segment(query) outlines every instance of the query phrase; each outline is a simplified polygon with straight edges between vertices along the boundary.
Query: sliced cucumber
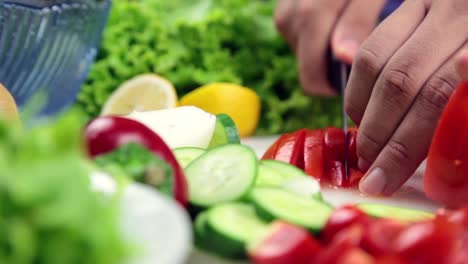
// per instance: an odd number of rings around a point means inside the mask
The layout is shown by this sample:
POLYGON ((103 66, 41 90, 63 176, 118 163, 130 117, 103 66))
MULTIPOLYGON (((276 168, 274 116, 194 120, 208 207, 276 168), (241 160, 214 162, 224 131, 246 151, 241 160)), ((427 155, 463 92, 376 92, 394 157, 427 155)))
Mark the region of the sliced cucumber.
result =
POLYGON ((285 177, 291 178, 294 177, 300 176, 304 176, 305 174, 302 170, 288 163, 283 162, 275 160, 262 160, 260 163, 271 168, 279 173, 285 177))
POLYGON ((430 219, 434 217, 434 214, 427 212, 418 210, 399 207, 380 204, 362 203, 357 205, 358 209, 359 208, 368 214, 374 217, 381 218, 389 218, 404 221, 417 221, 430 219))
POLYGON ((189 187, 190 202, 198 206, 207 207, 221 203, 239 200, 243 198, 249 191, 253 185, 256 179, 258 168, 257 158, 252 149, 246 146, 235 144, 231 144, 215 148, 204 153, 190 164, 186 169, 186 175, 189 187))
POLYGON ((285 181, 280 185, 283 189, 296 194, 311 198, 317 199, 323 201, 323 199, 320 190, 320 185, 317 180, 309 176, 307 177, 296 177, 285 181))
POLYGON ((216 123, 214 131, 211 140, 209 144, 209 148, 211 148, 222 145, 229 144, 240 144, 240 138, 237 127, 231 117, 225 114, 217 114, 216 117, 216 123))
POLYGON ((195 246, 196 246, 201 249, 205 250, 209 250, 209 241, 207 228, 208 220, 208 211, 199 214, 196 219, 194 225, 194 230, 195 246))
POLYGON ((320 185, 317 180, 307 175, 301 170, 294 166, 280 161, 270 160, 262 160, 260 163, 258 176, 256 182, 256 187, 278 187, 297 194, 321 200, 323 200, 320 191, 320 185))
POLYGON ((271 221, 276 219, 280 219, 306 228, 313 232, 318 233, 324 226, 333 209, 327 205, 314 199, 305 199, 303 196, 289 192, 285 190, 274 188, 255 188, 251 193, 250 198, 254 205, 259 215, 266 220, 271 221))
POLYGON ((205 152, 205 150, 201 148, 191 147, 183 147, 181 148, 177 148, 173 150, 173 152, 177 160, 182 168, 186 168, 190 163, 201 155, 205 152))
POLYGON ((214 207, 208 211, 206 232, 209 243, 210 250, 220 255, 231 258, 245 258, 246 254, 246 245, 252 241, 257 239, 268 228, 268 223, 257 216, 253 206, 247 204, 237 203, 228 203, 214 207))

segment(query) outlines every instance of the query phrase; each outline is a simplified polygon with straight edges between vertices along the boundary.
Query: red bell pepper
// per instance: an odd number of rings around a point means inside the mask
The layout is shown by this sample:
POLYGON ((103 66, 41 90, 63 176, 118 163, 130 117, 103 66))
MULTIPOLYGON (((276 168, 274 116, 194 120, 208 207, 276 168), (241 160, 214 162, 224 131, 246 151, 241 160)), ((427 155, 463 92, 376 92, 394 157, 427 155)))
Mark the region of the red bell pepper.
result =
POLYGON ((173 193, 175 200, 179 202, 182 206, 187 206, 188 202, 188 188, 185 176, 172 151, 160 137, 150 129, 144 125, 136 121, 121 117, 112 117, 99 117, 91 121, 87 126, 85 132, 85 137, 89 156, 93 158, 101 154, 105 154, 114 150, 120 146, 129 143, 138 143, 146 147, 156 155, 166 161, 172 168, 175 175, 173 189, 173 193))

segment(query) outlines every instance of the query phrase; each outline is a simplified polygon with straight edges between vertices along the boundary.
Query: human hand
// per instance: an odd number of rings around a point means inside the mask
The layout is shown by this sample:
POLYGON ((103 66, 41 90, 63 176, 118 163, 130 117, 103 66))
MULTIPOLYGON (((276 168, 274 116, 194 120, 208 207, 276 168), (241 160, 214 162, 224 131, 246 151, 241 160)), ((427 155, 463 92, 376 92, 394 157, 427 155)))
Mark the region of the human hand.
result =
POLYGON ((460 54, 457 61, 457 67, 458 73, 463 80, 468 81, 468 50, 465 50, 460 53, 460 54))
POLYGON ((346 110, 352 120, 359 125, 357 147, 360 169, 367 172, 360 184, 361 192, 373 195, 389 195, 396 191, 413 173, 426 157, 437 122, 453 90, 460 80, 455 67, 455 53, 462 48, 467 46, 468 28, 468 0, 412 0, 404 2, 392 15, 382 22, 363 44, 355 59, 346 93, 346 110))
POLYGON ((378 18, 386 0, 313 0, 279 0, 275 15, 276 26, 286 39, 298 58, 301 84, 306 94, 330 96, 335 94, 327 78, 327 55, 330 43, 334 54, 338 59, 351 64, 361 44, 376 26, 378 18))

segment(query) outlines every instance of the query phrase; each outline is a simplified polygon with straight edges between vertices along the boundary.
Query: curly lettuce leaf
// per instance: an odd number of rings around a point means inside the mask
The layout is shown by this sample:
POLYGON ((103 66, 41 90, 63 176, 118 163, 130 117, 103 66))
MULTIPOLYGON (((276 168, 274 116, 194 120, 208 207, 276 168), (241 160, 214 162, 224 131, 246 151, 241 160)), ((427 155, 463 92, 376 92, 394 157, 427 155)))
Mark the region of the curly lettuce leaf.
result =
POLYGON ((291 51, 275 29, 272 16, 277 1, 271 0, 173 0, 142 0, 138 1, 116 0, 112 9, 108 25, 105 31, 97 62, 93 66, 88 79, 78 97, 78 105, 84 109, 90 117, 98 115, 102 106, 113 91, 124 81, 142 73, 156 72, 173 82, 180 97, 200 86, 214 82, 230 82, 250 87, 259 94, 262 104, 262 114, 257 134, 275 134, 294 130, 302 127, 315 128, 340 124, 339 100, 307 97, 302 94, 298 78, 297 63, 291 51))
POLYGON ((0 127, 0 263, 18 264, 33 263, 41 264, 88 263, 117 264, 128 255, 127 246, 119 229, 119 213, 117 199, 103 200, 101 195, 90 190, 89 171, 81 146, 81 118, 74 114, 68 114, 54 123, 42 124, 29 130, 24 130, 17 126, 1 122, 0 127))

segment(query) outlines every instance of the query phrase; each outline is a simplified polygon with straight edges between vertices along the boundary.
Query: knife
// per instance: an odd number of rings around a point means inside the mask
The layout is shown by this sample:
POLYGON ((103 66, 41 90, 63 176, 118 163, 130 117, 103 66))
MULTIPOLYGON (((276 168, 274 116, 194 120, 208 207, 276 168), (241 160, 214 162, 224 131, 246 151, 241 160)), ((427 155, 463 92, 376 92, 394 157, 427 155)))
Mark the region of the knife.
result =
POLYGON ((340 94, 342 102, 341 104, 342 120, 342 128, 345 134, 345 148, 344 152, 345 154, 344 161, 345 177, 345 181, 348 182, 349 180, 349 175, 348 152, 349 140, 347 130, 348 132, 348 117, 344 107, 345 89, 347 85, 349 75, 351 67, 345 63, 337 59, 332 53, 330 48, 330 50, 328 53, 328 78, 330 83, 335 91, 340 94))

